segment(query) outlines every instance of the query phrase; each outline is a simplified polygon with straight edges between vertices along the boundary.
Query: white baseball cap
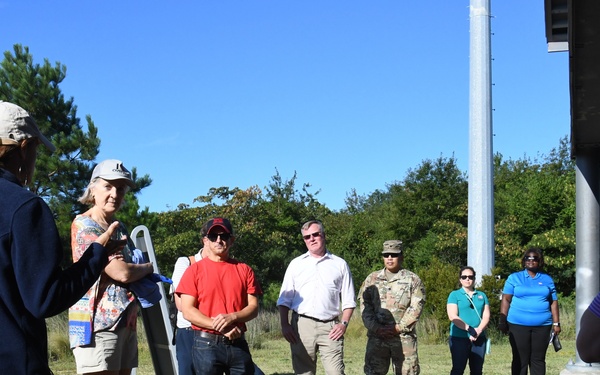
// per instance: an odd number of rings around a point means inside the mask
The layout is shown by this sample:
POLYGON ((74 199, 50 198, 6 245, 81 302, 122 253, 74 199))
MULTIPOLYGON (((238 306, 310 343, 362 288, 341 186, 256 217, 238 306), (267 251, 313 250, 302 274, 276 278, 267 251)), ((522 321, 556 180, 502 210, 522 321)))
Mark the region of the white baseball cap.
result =
POLYGON ((124 180, 131 188, 135 188, 130 171, 123 165, 122 161, 114 159, 109 159, 103 161, 96 165, 94 169, 92 174, 91 181, 97 178, 101 178, 108 181, 115 180, 124 180))
POLYGON ((32 117, 22 108, 12 103, 0 101, 0 145, 17 145, 23 140, 34 137, 39 139, 51 152, 55 151, 55 146, 41 133, 32 117))

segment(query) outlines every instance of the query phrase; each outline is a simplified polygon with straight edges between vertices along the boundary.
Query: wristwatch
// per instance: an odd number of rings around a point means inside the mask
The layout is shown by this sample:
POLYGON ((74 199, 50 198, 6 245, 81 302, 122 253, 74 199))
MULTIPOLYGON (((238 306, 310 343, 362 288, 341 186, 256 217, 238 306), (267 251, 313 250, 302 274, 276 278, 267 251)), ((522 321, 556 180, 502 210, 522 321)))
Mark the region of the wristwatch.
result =
POLYGON ((341 322, 344 326, 348 326, 348 321, 342 320, 341 322))
POLYGON ((560 327, 560 322, 555 322, 554 321, 553 326, 557 326, 560 327))

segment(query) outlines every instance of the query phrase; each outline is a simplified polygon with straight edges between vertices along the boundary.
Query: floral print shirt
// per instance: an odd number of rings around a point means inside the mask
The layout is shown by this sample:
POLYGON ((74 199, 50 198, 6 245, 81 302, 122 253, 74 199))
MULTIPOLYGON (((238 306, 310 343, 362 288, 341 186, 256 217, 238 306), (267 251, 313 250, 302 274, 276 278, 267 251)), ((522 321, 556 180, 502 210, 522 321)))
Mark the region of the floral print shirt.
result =
MULTIPOLYGON (((97 331, 106 330, 113 331, 118 327, 126 326, 136 330, 138 304, 132 303, 136 298, 132 292, 128 290, 126 286, 112 279, 104 273, 78 302, 69 309, 69 336, 71 348, 90 344, 92 340, 92 334, 97 331)), ((73 261, 76 262, 86 250, 90 244, 96 240, 105 230, 89 216, 79 215, 74 219, 71 228, 71 242, 73 261)), ((132 245, 126 245, 122 252, 123 260, 132 263, 132 245)), ((117 238, 127 234, 126 228, 121 224, 117 230, 117 238)), ((114 254, 109 260, 114 258, 114 254)))

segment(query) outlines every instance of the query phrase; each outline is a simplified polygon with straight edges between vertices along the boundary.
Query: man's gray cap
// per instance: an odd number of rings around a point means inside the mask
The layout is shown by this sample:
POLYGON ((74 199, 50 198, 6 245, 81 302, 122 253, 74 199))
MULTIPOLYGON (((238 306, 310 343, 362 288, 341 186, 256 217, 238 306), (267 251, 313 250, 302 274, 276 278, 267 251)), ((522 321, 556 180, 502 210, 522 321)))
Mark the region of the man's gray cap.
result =
POLYGON ((55 151, 55 146, 41 133, 32 117, 22 108, 12 103, 0 101, 0 145, 18 145, 22 141, 29 138, 36 138, 52 152, 55 151))
POLYGON ((383 249, 382 253, 389 253, 402 254, 403 247, 402 245, 402 241, 400 240, 388 240, 383 243, 383 249))

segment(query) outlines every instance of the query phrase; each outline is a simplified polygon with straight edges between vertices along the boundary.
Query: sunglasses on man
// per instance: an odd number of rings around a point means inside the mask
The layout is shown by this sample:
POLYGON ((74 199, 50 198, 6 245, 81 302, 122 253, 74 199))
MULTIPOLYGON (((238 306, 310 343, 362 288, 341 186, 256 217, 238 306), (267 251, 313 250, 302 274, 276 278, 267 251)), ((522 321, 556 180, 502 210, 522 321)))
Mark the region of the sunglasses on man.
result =
POLYGON ((209 233, 208 235, 207 233, 207 238, 212 242, 217 242, 217 241, 219 237, 221 241, 227 242, 231 237, 232 236, 228 233, 218 233, 220 234, 214 233, 209 233))
POLYGON ((303 234, 303 239, 306 240, 308 240, 312 238, 316 238, 321 237, 321 232, 313 232, 315 233, 304 235, 303 234))

